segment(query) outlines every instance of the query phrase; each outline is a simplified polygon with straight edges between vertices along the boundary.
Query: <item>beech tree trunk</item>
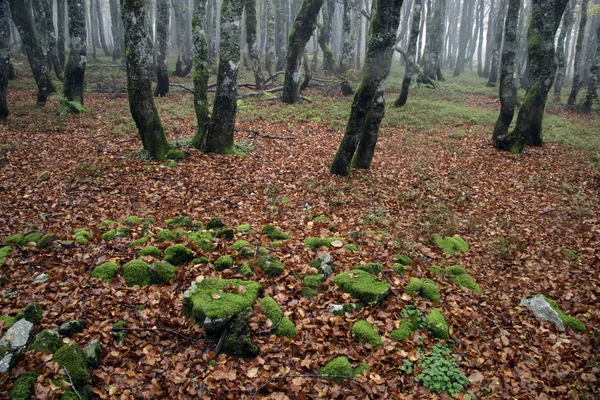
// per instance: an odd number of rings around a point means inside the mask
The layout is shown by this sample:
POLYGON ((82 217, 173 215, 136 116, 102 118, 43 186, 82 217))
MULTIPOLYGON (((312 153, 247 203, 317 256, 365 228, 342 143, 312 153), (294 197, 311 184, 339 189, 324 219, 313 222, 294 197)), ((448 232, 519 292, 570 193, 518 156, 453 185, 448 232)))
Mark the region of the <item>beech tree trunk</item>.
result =
POLYGON ((109 0, 111 19, 111 30, 113 38, 113 49, 112 56, 113 60, 121 59, 124 55, 124 42, 122 21, 121 12, 121 8, 118 0, 109 0))
POLYGON ((342 73, 346 72, 349 68, 352 61, 352 51, 351 32, 352 28, 351 23, 351 7, 350 0, 343 0, 342 23, 342 33, 341 44, 342 46, 340 55, 339 66, 339 72, 342 73))
POLYGON ((234 147, 234 130, 237 107, 237 84, 240 62, 240 48, 241 18, 243 10, 244 0, 223 0, 221 9, 220 52, 216 91, 211 120, 208 127, 205 150, 208 153, 236 154, 234 147))
POLYGON ((432 80, 443 80, 440 66, 442 51, 444 40, 444 15, 446 7, 446 0, 435 0, 432 11, 430 20, 428 22, 426 40, 426 55, 424 55, 423 66, 425 76, 432 80))
POLYGON ((490 67, 492 55, 492 51, 493 47, 491 44, 493 42, 494 22, 494 10, 495 1, 491 0, 491 3, 488 14, 488 23, 486 36, 485 57, 485 61, 483 71, 483 77, 489 78, 490 67))
POLYGON ((185 77, 191 70, 193 65, 193 61, 188 41, 189 37, 186 38, 187 25, 189 21, 187 11, 187 0, 174 0, 173 3, 175 13, 177 45, 178 49, 178 58, 176 62, 175 75, 181 77, 185 77))
POLYGON ((65 0, 57 0, 57 32, 58 32, 56 45, 57 49, 57 55, 59 62, 61 66, 61 71, 63 71, 65 67, 66 58, 65 49, 65 12, 66 14, 65 0))
POLYGON ((504 14, 506 7, 506 0, 502 0, 499 4, 498 14, 496 18, 493 47, 491 53, 490 70, 487 85, 489 87, 495 86, 497 79, 498 72, 498 68, 500 63, 500 52, 502 44, 503 28, 505 18, 504 14))
POLYGON ((30 1, 24 0, 9 0, 12 19, 19 32, 22 43, 22 47, 27 57, 35 79, 38 88, 37 101, 38 105, 45 105, 48 95, 56 92, 53 84, 49 76, 48 65, 48 61, 43 51, 35 31, 33 21, 31 14, 31 5, 30 1))
POLYGON ((415 72, 416 52, 417 42, 419 34, 421 14, 422 0, 415 0, 413 8, 413 16, 406 58, 406 64, 405 71, 400 94, 394 105, 397 107, 401 107, 405 105, 407 100, 410 85, 414 78, 415 72))
POLYGON ((258 54, 256 41, 257 33, 256 0, 245 0, 245 11, 246 33, 246 44, 247 42, 249 56, 252 63, 252 68, 255 79, 255 89, 259 91, 264 90, 264 82, 265 80, 259 55, 258 54))
POLYGON ((127 80, 128 96, 131 114, 136 124, 143 146, 150 158, 163 161, 170 146, 165 135, 153 98, 151 85, 150 72, 151 68, 150 57, 147 8, 144 0, 121 0, 125 39, 127 70, 127 80))
POLYGON ((69 57, 66 63, 65 72, 64 96, 71 101, 76 101, 83 105, 84 103, 84 81, 86 66, 87 50, 85 18, 84 4, 84 0, 67 0, 68 12, 69 37, 70 45, 69 57))
POLYGON ((493 131, 492 139, 496 147, 503 148, 502 142, 508 133, 509 128, 514 116, 514 108, 517 102, 517 92, 515 82, 515 60, 517 48, 517 29, 520 6, 520 0, 509 0, 508 9, 504 29, 504 44, 502 52, 502 63, 501 67, 499 95, 501 104, 501 109, 493 131))
POLYGON ((483 31, 485 12, 485 7, 484 0, 479 0, 479 28, 478 37, 477 64, 478 62, 477 68, 479 77, 484 77, 484 73, 483 70, 484 66, 483 53, 483 31))
POLYGON ((600 80, 600 24, 597 24, 596 35, 596 46, 593 60, 592 65, 590 69, 590 74, 586 96, 584 101, 582 104, 582 111, 587 113, 591 112, 592 107, 594 100, 598 100, 598 95, 597 91, 598 87, 598 83, 600 80))
POLYGON ((573 82, 570 94, 568 98, 568 105, 574 106, 576 102, 578 92, 582 83, 581 77, 582 51, 582 46, 585 34, 585 29, 587 21, 587 12, 588 0, 582 0, 581 7, 581 16, 576 43, 573 68, 573 82))
POLYGON ((472 12, 473 4, 471 0, 463 0, 463 6, 460 26, 459 37, 459 42, 457 59, 454 71, 452 76, 459 76, 463 72, 466 53, 468 43, 471 35, 472 19, 472 12))
POLYGON ((557 69, 554 87, 554 100, 557 104, 561 102, 561 90, 564 83, 566 71, 566 51, 568 50, 565 46, 565 42, 568 32, 571 28, 573 19, 574 4, 575 0, 570 0, 564 13, 562 23, 562 27, 557 42, 556 51, 557 69))
POLYGON ((273 0, 265 0, 268 2, 267 7, 266 45, 265 54, 265 69, 271 76, 273 73, 273 65, 275 57, 275 12, 273 4, 273 0))
POLYGON ((156 7, 156 43, 156 75, 157 85, 154 92, 155 96, 165 97, 169 91, 168 55, 169 26, 170 14, 170 4, 169 0, 157 0, 156 7))
POLYGON ((206 134, 206 128, 210 118, 209 116, 208 97, 207 99, 209 72, 208 63, 209 59, 208 54, 208 44, 205 32, 204 26, 206 19, 206 6, 207 0, 195 0, 192 22, 192 37, 194 49, 194 72, 193 76, 194 86, 194 105, 197 123, 197 130, 192 140, 192 144, 196 149, 204 150, 206 134))
POLYGON ((319 45, 323 53, 323 66, 325 71, 334 72, 335 70, 335 56, 329 45, 331 38, 331 34, 333 15, 335 4, 334 0, 327 0, 322 8, 322 12, 323 24, 320 28, 318 39, 319 45))
POLYGON ((100 43, 106 57, 112 55, 107 45, 105 36, 104 31, 104 25, 102 0, 96 0, 95 2, 96 12, 95 12, 97 19, 98 32, 100 43))
POLYGON ((330 173, 347 177, 350 173, 351 166, 366 169, 370 168, 378 135, 379 126, 384 114, 384 108, 385 82, 390 70, 391 61, 396 41, 396 34, 400 19, 402 0, 378 0, 376 6, 376 10, 372 18, 370 35, 360 84, 355 93, 351 111, 344 136, 330 168, 330 173))
POLYGON ((283 103, 293 104, 301 101, 300 94, 302 57, 305 51, 306 45, 312 34, 316 26, 317 18, 324 0, 304 0, 295 20, 293 27, 290 33, 287 54, 287 59, 285 77, 282 98, 283 103))
POLYGON ((10 53, 10 33, 11 21, 8 0, 0 0, 0 121, 5 121, 9 114, 9 110, 7 102, 7 93, 9 77, 10 53))
POLYGON ((275 0, 275 41, 275 51, 277 58, 276 71, 282 71, 285 65, 286 49, 286 24, 287 16, 285 15, 284 2, 288 0, 275 0))

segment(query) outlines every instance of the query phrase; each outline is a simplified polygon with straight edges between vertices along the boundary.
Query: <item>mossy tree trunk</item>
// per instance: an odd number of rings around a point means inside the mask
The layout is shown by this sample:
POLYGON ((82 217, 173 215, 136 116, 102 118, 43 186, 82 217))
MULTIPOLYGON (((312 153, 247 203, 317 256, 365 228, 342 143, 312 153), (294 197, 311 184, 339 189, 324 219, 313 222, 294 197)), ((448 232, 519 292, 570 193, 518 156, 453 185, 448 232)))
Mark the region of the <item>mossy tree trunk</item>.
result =
POLYGON ((204 28, 204 24, 206 20, 206 0, 194 0, 194 9, 192 21, 192 37, 194 49, 194 72, 193 76, 194 86, 194 105, 197 123, 197 130, 192 140, 192 144, 195 148, 203 150, 205 142, 206 128, 209 121, 208 92, 208 85, 209 73, 208 64, 209 60, 208 51, 208 44, 204 28))
POLYGON ((351 18, 351 0, 343 0, 342 25, 342 47, 340 55, 339 66, 339 73, 345 73, 349 69, 352 62, 352 48, 351 35, 352 31, 351 18))
POLYGON ((413 16, 406 58, 406 65, 400 94, 394 105, 397 107, 401 107, 405 105, 407 100, 410 84, 414 78, 416 58, 417 42, 420 30, 420 22, 421 16, 422 0, 415 0, 413 7, 413 16))
POLYGON ((509 0, 508 9, 504 29, 504 46, 502 52, 502 62, 501 66, 499 94, 501 105, 501 109, 493 131, 492 139, 497 148, 504 147, 501 143, 507 135, 509 128, 514 116, 514 110, 517 100, 517 91, 515 83, 515 60, 517 48, 517 29, 520 6, 520 0, 509 0))
POLYGON ((162 97, 167 95, 169 91, 168 54, 168 45, 170 10, 170 4, 169 0, 157 0, 156 7, 156 43, 156 75, 157 85, 155 89, 154 95, 162 97))
POLYGON ((444 41, 444 28, 443 24, 446 8, 446 0, 435 0, 431 12, 431 16, 427 26, 426 45, 427 51, 423 61, 423 68, 425 76, 432 80, 443 80, 443 77, 440 66, 442 49, 444 41))
POLYGON ((490 67, 492 55, 492 51, 493 47, 491 44, 493 41, 494 23, 495 17, 494 13, 495 7, 495 0, 491 0, 491 2, 488 14, 488 20, 486 36, 485 57, 485 62, 483 68, 483 77, 489 78, 490 67))
POLYGON ((592 106, 594 100, 598 100, 598 95, 597 91, 598 87, 598 83, 600 79, 600 24, 598 24, 596 31, 596 46, 593 60, 592 65, 590 69, 590 74, 586 96, 582 105, 582 112, 591 112, 592 106))
POLYGON ((109 0, 111 19, 111 30, 113 38, 113 49, 112 56, 113 60, 121 59, 124 55, 124 43, 122 22, 121 13, 121 8, 118 0, 109 0))
POLYGON ((354 16, 352 36, 353 50, 355 58, 355 68, 359 71, 361 64, 361 56, 362 34, 362 16, 361 12, 362 4, 361 0, 354 0, 354 16))
POLYGON ((107 57, 111 55, 110 49, 108 48, 104 32, 104 22, 102 8, 103 10, 102 4, 102 0, 96 0, 95 2, 96 12, 95 12, 97 19, 98 32, 100 43, 104 53, 107 57))
POLYGON ((66 14, 65 0, 57 0, 57 33, 58 31, 57 40, 57 55, 59 62, 61 66, 61 70, 64 70, 65 66, 66 59, 65 50, 65 12, 66 14))
POLYGON ((587 21, 587 14, 588 0, 582 0, 581 7, 581 16, 575 48, 575 52, 573 66, 573 81, 571 91, 568 98, 568 105, 573 106, 576 104, 577 95, 582 83, 581 75, 582 55, 583 54, 582 50, 585 33, 585 29, 587 21))
POLYGON ((245 0, 245 11, 246 33, 246 44, 247 42, 249 56, 252 63, 252 68, 255 79, 256 90, 260 91, 264 90, 264 82, 265 80, 259 55, 257 49, 257 27, 256 4, 256 0, 245 0))
POLYGON ((240 30, 244 0, 224 0, 221 9, 220 50, 217 84, 212 116, 207 130, 205 151, 209 153, 235 154, 234 143, 234 130, 237 107, 237 82, 239 73, 240 57, 240 30))
POLYGON ((331 72, 335 72, 335 56, 329 45, 331 38, 331 33, 334 9, 335 9, 335 4, 334 0, 327 0, 322 8, 322 13, 323 23, 319 31, 318 42, 323 54, 323 66, 325 71, 331 72))
POLYGON ((396 34, 400 19, 402 0, 378 0, 376 6, 376 10, 372 18, 370 35, 360 84, 355 93, 351 111, 344 136, 330 168, 330 172, 337 175, 346 176, 350 174, 351 165, 357 168, 370 168, 376 142, 377 142, 379 125, 384 113, 384 100, 385 82, 390 70, 392 55, 396 40, 396 34))
POLYGON ((9 77, 10 53, 10 29, 11 25, 10 12, 8 0, 0 0, 0 121, 5 121, 9 114, 9 110, 7 102, 7 93, 9 77))
POLYGON ((267 7, 266 45, 265 52, 265 69, 269 74, 273 74, 273 64, 275 57, 275 13, 273 5, 273 0, 265 0, 268 2, 267 7))
POLYGON ((554 100, 557 104, 561 102, 561 91, 564 84, 567 64, 566 61, 566 50, 569 50, 565 45, 566 37, 572 26, 574 6, 575 0, 570 0, 564 13, 562 23, 562 27, 557 42, 556 51, 557 69, 554 87, 554 100))
POLYGON ((65 70, 64 96, 71 101, 76 101, 82 104, 84 103, 83 95, 84 91, 84 80, 86 67, 87 51, 85 17, 84 4, 84 0, 67 0, 70 47, 69 57, 66 63, 65 70))
POLYGON ((59 80, 63 80, 63 67, 58 57, 57 40, 53 19, 52 0, 38 0, 40 16, 40 20, 38 23, 38 29, 40 33, 40 38, 44 37, 49 66, 54 68, 55 74, 59 80))
POLYGON ((136 124, 143 146, 150 158, 157 160, 163 160, 169 148, 169 144, 166 137, 153 99, 150 75, 150 53, 149 44, 147 7, 144 0, 121 0, 122 14, 124 27, 127 68, 127 80, 128 96, 131 114, 136 124))
POLYGON ((292 104, 300 102, 300 89, 302 73, 301 70, 302 60, 306 45, 316 27, 317 19, 323 0, 304 0, 297 15, 289 37, 289 43, 287 53, 287 59, 284 85, 282 95, 282 102, 292 104))
POLYGON ((286 23, 287 17, 285 13, 285 9, 284 4, 287 0, 274 0, 275 10, 275 51, 277 58, 276 71, 282 71, 285 65, 286 47, 286 23))
POLYGON ((520 108, 517 118, 515 129, 505 139, 498 143, 500 149, 518 153, 522 151, 525 145, 541 146, 543 142, 542 135, 542 122, 548 93, 552 85, 555 76, 556 68, 554 44, 555 35, 568 0, 532 0, 532 13, 527 35, 528 47, 528 75, 529 87, 520 108))
POLYGON ((471 34, 473 6, 473 2, 470 0, 464 0, 463 4, 459 35, 459 42, 457 58, 453 76, 459 76, 463 72, 467 47, 471 34))
POLYGON ((91 34, 92 54, 94 59, 96 59, 96 49, 100 47, 99 32, 98 27, 98 19, 96 13, 97 8, 96 7, 96 3, 100 0, 89 0, 89 7, 86 3, 86 7, 89 8, 89 14, 90 21, 88 33, 91 34))
POLYGON ((176 27, 176 32, 178 51, 178 58, 176 62, 175 75, 181 77, 185 77, 191 71, 193 64, 193 60, 191 56, 191 50, 188 41, 189 37, 186 38, 186 34, 188 21, 187 0, 174 0, 173 3, 175 13, 176 27))
POLYGON ((496 21, 494 33, 494 38, 490 64, 490 68, 487 85, 489 87, 495 87, 498 75, 498 71, 500 62, 500 54, 502 43, 503 31, 503 27, 505 19, 506 0, 501 0, 499 4, 498 14, 496 17, 496 21))
POLYGON ((21 38, 23 50, 26 54, 38 88, 37 101, 38 105, 45 105, 48 95, 56 92, 49 75, 47 58, 43 51, 35 31, 33 20, 31 14, 31 5, 30 1, 22 0, 9 0, 12 19, 19 32, 21 38))

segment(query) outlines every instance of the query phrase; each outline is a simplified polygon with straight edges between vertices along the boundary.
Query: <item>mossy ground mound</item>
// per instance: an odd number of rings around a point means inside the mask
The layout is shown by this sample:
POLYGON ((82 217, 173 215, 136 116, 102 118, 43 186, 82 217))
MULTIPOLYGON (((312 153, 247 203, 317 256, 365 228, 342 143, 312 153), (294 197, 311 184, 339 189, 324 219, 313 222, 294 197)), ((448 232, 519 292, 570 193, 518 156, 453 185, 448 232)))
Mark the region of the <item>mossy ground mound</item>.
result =
POLYGON ((439 309, 433 308, 427 315, 426 320, 427 326, 432 335, 437 338, 442 339, 448 339, 449 335, 449 328, 442 313, 439 309))
POLYGON ((270 225, 266 225, 268 226, 264 226, 261 230, 261 234, 262 234, 266 235, 269 239, 274 240, 285 240, 290 239, 290 235, 281 231, 274 226, 270 225))
POLYGON ((194 256, 192 251, 184 246, 183 244, 177 244, 168 247, 164 252, 164 260, 168 262, 173 265, 180 265, 192 261, 194 256))
POLYGON ((37 323, 42 319, 43 315, 43 311, 40 305, 32 302, 27 304, 24 308, 19 311, 15 317, 17 320, 24 319, 32 323, 37 323))
POLYGON ((177 274, 177 269, 171 264, 167 262, 156 262, 148 266, 151 276, 151 282, 155 284, 159 284, 163 283, 168 284, 177 274))
POLYGON ((434 273, 443 274, 447 276, 449 280, 453 282, 460 287, 464 287, 473 291, 479 294, 483 293, 482 289, 479 286, 473 279, 463 268, 457 265, 453 265, 446 268, 441 268, 437 266, 432 266, 431 269, 434 273))
POLYGON ((118 269, 119 268, 117 264, 113 262, 107 262, 97 266, 93 269, 91 273, 91 277, 98 278, 106 282, 110 282, 116 277, 118 269))
POLYGON ((320 369, 320 375, 322 379, 329 380, 336 382, 342 382, 346 379, 352 379, 355 375, 360 374, 369 369, 368 365, 364 363, 359 364, 356 368, 353 368, 347 356, 339 356, 330 361, 320 369))
POLYGON ((15 381, 10 393, 10 400, 27 400, 31 399, 34 394, 34 386, 38 376, 37 372, 25 372, 15 381))
POLYGON ((374 329, 372 325, 365 320, 359 320, 353 324, 352 329, 354 336, 362 343, 368 343, 374 347, 379 347, 383 345, 382 339, 378 332, 374 329))
POLYGON ((364 304, 373 305, 385 298, 390 292, 390 286, 388 283, 377 280, 370 273, 360 270, 353 270, 339 274, 334 277, 333 282, 341 289, 354 297, 360 299, 364 304))
POLYGON ((257 262, 257 266, 267 275, 272 276, 278 276, 282 274, 285 269, 285 267, 281 261, 277 257, 271 256, 261 256, 257 262))
POLYGON ((224 270, 232 268, 234 264, 234 261, 232 257, 227 255, 223 255, 218 258, 213 264, 215 270, 220 271, 224 271, 224 270))
POLYGON ((439 303, 440 299, 440 293, 438 288, 435 282, 431 280, 426 278, 422 279, 411 277, 408 284, 405 287, 406 292, 411 295, 415 294, 419 294, 422 296, 435 303, 439 303))
POLYGON ((128 286, 132 286, 136 285, 141 286, 145 286, 151 284, 152 278, 149 268, 148 264, 143 261, 139 260, 133 260, 123 265, 122 272, 124 279, 128 286))
POLYGON ((148 256, 152 256, 153 257, 158 258, 162 256, 162 253, 160 249, 154 246, 147 246, 143 248, 137 253, 138 257, 148 256))
POLYGON ((326 238, 310 237, 304 240, 304 244, 306 248, 314 249, 318 249, 322 247, 326 247, 329 248, 333 247, 332 243, 338 241, 343 244, 343 239, 334 237, 326 238))
POLYGON ((384 266, 378 263, 363 263, 365 264, 361 264, 354 266, 354 269, 357 269, 362 270, 371 274, 375 275, 383 271, 384 266))
POLYGON ((448 254, 453 256, 457 251, 466 252, 469 250, 469 246, 463 239, 456 235, 452 236, 443 237, 436 234, 433 239, 435 244, 443 251, 448 254))
POLYGON ((275 326, 274 333, 280 336, 291 337, 296 336, 296 328, 292 321, 284 315, 280 308, 272 297, 266 297, 262 299, 261 304, 262 309, 267 317, 271 322, 275 326))
POLYGON ((93 233, 87 228, 76 228, 74 232, 73 237, 74 241, 79 244, 87 244, 92 237, 93 237, 93 233))
POLYGON ((32 350, 40 352, 41 351, 49 351, 54 353, 63 346, 63 344, 58 331, 46 329, 41 332, 37 335, 32 343, 29 348, 32 350))
POLYGON ((75 343, 69 343, 58 350, 54 355, 53 360, 61 366, 67 369, 73 382, 77 386, 82 386, 88 383, 90 376, 87 367, 86 359, 84 354, 80 347, 75 343))

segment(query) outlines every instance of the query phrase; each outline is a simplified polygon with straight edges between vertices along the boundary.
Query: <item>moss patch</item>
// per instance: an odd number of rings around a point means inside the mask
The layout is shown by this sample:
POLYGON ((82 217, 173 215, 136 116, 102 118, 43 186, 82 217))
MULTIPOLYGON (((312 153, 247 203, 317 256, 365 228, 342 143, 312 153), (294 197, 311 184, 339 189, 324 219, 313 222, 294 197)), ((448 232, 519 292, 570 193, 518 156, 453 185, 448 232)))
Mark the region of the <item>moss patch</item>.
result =
POLYGON ((8 315, 1 315, 0 317, 0 321, 4 322, 3 323, 2 326, 8 328, 12 326, 17 320, 16 318, 8 315))
POLYGON ((235 234, 233 229, 231 228, 225 227, 221 229, 220 229, 215 233, 215 237, 221 238, 221 237, 226 239, 224 240, 233 240, 235 234))
POLYGON ((177 161, 185 159, 185 155, 186 156, 184 151, 177 149, 172 149, 168 151, 166 155, 166 158, 172 160, 177 160, 177 161))
POLYGON ((406 266, 412 266, 412 260, 409 256, 405 255, 396 254, 392 255, 392 259, 396 261, 400 264, 406 266))
POLYGON ((586 331, 586 326, 579 320, 571 316, 570 316, 563 312, 555 301, 544 296, 545 299, 554 311, 556 311, 559 317, 562 321, 565 326, 569 326, 577 330, 584 332, 586 331))
POLYGON ((131 247, 141 246, 144 245, 149 242, 150 238, 150 236, 146 236, 139 238, 131 242, 128 246, 131 247))
POLYGON ((305 238, 304 244, 306 248, 315 249, 319 249, 317 248, 324 247, 331 248, 332 246, 332 242, 333 242, 337 240, 341 241, 343 244, 343 240, 340 238, 331 237, 329 238, 324 238, 310 237, 306 239, 305 238))
POLYGON ((249 232, 251 228, 251 225, 249 224, 241 224, 236 229, 238 232, 242 233, 249 232))
POLYGON ((76 386, 81 386, 88 383, 90 376, 87 367, 86 359, 84 354, 80 347, 75 343, 70 343, 60 348, 54 355, 53 360, 59 364, 62 367, 66 368, 76 386))
POLYGON ((227 255, 223 255, 218 258, 213 264, 214 268, 218 271, 221 271, 232 268, 234 264, 234 261, 232 257, 227 255))
POLYGON ((43 316, 43 311, 41 307, 36 303, 31 302, 27 304, 24 308, 19 311, 15 317, 17 320, 24 319, 32 323, 35 323, 41 320, 43 316))
POLYGON ((168 284, 175 277, 177 273, 177 269, 173 265, 166 262, 157 262, 150 265, 149 269, 151 276, 151 282, 157 284, 164 283, 168 284))
POLYGON ((10 400, 29 400, 34 394, 34 386, 38 376, 37 372, 25 372, 15 381, 13 387, 10 392, 10 400))
POLYGON ((404 265, 400 263, 394 263, 392 266, 392 267, 397 274, 404 276, 405 274, 405 265, 404 265))
POLYGON ((194 224, 189 217, 185 216, 176 216, 176 217, 169 219, 168 218, 165 222, 166 225, 174 227, 194 227, 194 224))
POLYGON ((440 297, 440 293, 438 288, 435 282, 429 279, 422 279, 411 277, 408 284, 405 287, 406 292, 411 295, 418 294, 435 303, 439 303, 440 297))
POLYGON ((178 244, 167 247, 164 252, 164 260, 168 262, 173 265, 180 265, 190 261, 193 259, 193 252, 182 244, 178 244))
POLYGON ((219 217, 212 217, 208 223, 206 225, 206 229, 220 229, 226 226, 219 217))
POLYGON ((341 382, 345 379, 350 379, 358 374, 362 374, 364 371, 369 369, 368 364, 362 363, 354 369, 346 356, 340 356, 328 362, 328 363, 320 369, 320 376, 322 379, 329 380, 336 382, 341 382))
POLYGON ((146 246, 139 251, 137 255, 139 257, 147 256, 151 256, 157 258, 161 257, 162 253, 160 249, 154 246, 146 246))
POLYGON ((74 232, 73 238, 76 243, 81 244, 87 244, 92 237, 93 237, 93 233, 87 228, 76 228, 74 232))
POLYGON ((390 286, 388 283, 377 280, 370 273, 360 270, 353 270, 336 275, 333 280, 336 285, 346 292, 359 299, 364 303, 371 305, 375 304, 390 294, 390 286))
POLYGON ((195 232, 189 235, 188 234, 188 239, 196 244, 196 246, 203 250, 208 251, 213 251, 213 235, 209 232, 203 232, 201 233, 195 232))
POLYGON ((254 274, 248 263, 244 262, 243 262, 239 264, 237 268, 239 273, 244 277, 249 277, 253 275, 254 274))
POLYGON ((461 267, 457 265, 453 265, 446 268, 441 268, 437 266, 432 266, 431 268, 432 272, 439 274, 443 274, 447 276, 449 280, 453 282, 460 287, 464 287, 477 293, 482 295, 483 291, 476 282, 475 282, 471 276, 467 274, 465 270, 461 267))
POLYGON ((353 324, 352 329, 354 336, 362 343, 368 343, 374 347, 379 347, 383 345, 383 343, 380 336, 370 323, 365 320, 359 320, 353 324))
POLYGON ((134 215, 133 215, 125 218, 124 218, 123 222, 130 225, 138 225, 142 223, 142 220, 138 217, 134 215))
POLYGON ((12 250, 12 247, 10 246, 5 246, 0 248, 0 266, 3 265, 4 261, 5 258, 9 256, 12 250))
POLYGON ((456 252, 460 251, 465 252, 469 250, 469 246, 463 239, 456 235, 455 236, 443 237, 436 234, 433 238, 434 242, 441 250, 450 255, 454 255, 456 252))
POLYGON ((284 316, 280 308, 272 297, 266 297, 262 299, 261 304, 262 309, 267 317, 272 323, 274 327, 276 325, 274 333, 280 336, 288 337, 292 337, 296 336, 296 328, 292 321, 288 318, 284 316))
POLYGON ((118 265, 113 262, 107 262, 97 266, 93 269, 91 273, 91 277, 102 279, 105 282, 110 282, 116 277, 118 269, 118 265))
POLYGON ((157 242, 172 241, 176 239, 177 237, 177 233, 168 229, 164 229, 157 232, 156 236, 156 240, 157 242))
POLYGON ((34 342, 30 345, 30 349, 38 352, 45 351, 49 351, 54 353, 63 346, 60 336, 57 331, 53 330, 46 329, 39 333, 35 338, 34 342))
POLYGON ((271 256, 263 256, 258 259, 257 265, 266 275, 273 276, 278 276, 282 274, 285 269, 285 267, 281 261, 277 257, 271 256))
POLYGON ((117 232, 115 229, 111 229, 102 234, 102 239, 106 242, 113 241, 116 236, 117 232))
POLYGON ((315 289, 321 285, 325 278, 325 274, 317 274, 313 275, 308 275, 303 278, 303 284, 311 288, 315 289))
POLYGON ((123 278, 128 286, 132 286, 137 285, 142 286, 149 285, 152 279, 148 265, 148 264, 140 260, 133 260, 123 265, 123 278))
POLYGON ((427 326, 432 335, 437 338, 442 339, 448 339, 449 335, 449 329, 447 324, 442 313, 439 309, 433 308, 427 315, 426 320, 427 326))
POLYGON ((281 231, 274 226, 270 225, 266 225, 268 226, 264 226, 261 230, 261 234, 266 235, 269 239, 274 240, 285 240, 290 239, 290 235, 281 231))
POLYGON ((251 246, 249 242, 246 240, 240 239, 236 241, 231 245, 231 249, 237 251, 244 247, 251 246))
POLYGON ((377 263, 367 263, 363 264, 360 264, 353 267, 353 269, 358 269, 369 273, 374 275, 379 273, 383 271, 383 267, 381 264, 377 263))
POLYGON ((71 320, 65 322, 59 327, 58 332, 60 334, 71 338, 74 334, 81 333, 84 331, 86 324, 85 320, 81 319, 77 319, 71 320))

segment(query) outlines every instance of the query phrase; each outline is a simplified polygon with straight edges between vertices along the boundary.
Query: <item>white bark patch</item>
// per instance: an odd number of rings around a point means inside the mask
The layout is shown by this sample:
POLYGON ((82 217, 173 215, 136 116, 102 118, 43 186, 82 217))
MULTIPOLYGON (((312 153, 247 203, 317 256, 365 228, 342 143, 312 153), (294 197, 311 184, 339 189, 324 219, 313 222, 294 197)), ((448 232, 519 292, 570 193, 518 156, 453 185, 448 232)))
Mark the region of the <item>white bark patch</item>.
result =
POLYGON ((300 70, 301 69, 296 69, 298 70, 295 70, 292 76, 293 82, 297 83, 300 82, 300 81, 302 74, 300 70))
POLYGON ((232 72, 237 72, 238 68, 239 68, 239 64, 235 62, 230 60, 229 62, 229 66, 232 72))

